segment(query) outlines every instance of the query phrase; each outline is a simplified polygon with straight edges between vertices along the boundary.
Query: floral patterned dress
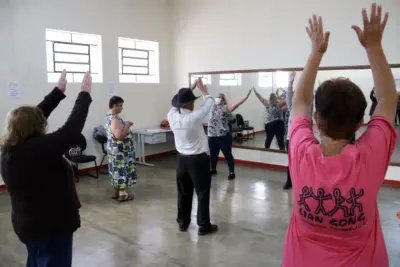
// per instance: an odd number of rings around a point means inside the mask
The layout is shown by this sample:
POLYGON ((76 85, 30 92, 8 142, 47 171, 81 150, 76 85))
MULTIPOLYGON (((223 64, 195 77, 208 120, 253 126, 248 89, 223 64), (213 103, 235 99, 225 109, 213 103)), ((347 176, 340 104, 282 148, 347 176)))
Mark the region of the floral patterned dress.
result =
POLYGON ((108 114, 105 119, 105 126, 107 133, 108 138, 107 147, 109 174, 109 178, 112 186, 116 189, 122 190, 136 183, 137 173, 136 175, 135 156, 132 134, 130 133, 122 140, 117 139, 112 132, 111 127, 111 121, 115 118, 121 121, 122 125, 125 126, 125 122, 117 115, 113 114, 108 114))

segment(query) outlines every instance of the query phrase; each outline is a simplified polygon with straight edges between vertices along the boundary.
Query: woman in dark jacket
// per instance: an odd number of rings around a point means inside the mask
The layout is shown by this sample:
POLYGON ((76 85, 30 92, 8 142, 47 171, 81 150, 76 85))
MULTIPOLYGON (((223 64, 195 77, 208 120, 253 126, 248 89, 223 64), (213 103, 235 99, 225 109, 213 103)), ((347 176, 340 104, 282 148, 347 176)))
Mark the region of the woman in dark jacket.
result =
POLYGON ((28 252, 27 267, 71 267, 73 234, 80 226, 80 219, 79 212, 80 204, 75 187, 72 168, 66 161, 63 156, 78 140, 85 123, 91 101, 91 77, 88 72, 83 80, 80 92, 70 115, 65 124, 59 129, 52 133, 46 133, 47 119, 51 113, 65 97, 64 93, 66 88, 66 72, 64 71, 61 76, 57 87, 37 106, 21 106, 8 113, 6 131, 0 141, 1 155, 1 173, 11 198, 12 210, 12 223, 15 231, 20 240, 26 245, 28 252))

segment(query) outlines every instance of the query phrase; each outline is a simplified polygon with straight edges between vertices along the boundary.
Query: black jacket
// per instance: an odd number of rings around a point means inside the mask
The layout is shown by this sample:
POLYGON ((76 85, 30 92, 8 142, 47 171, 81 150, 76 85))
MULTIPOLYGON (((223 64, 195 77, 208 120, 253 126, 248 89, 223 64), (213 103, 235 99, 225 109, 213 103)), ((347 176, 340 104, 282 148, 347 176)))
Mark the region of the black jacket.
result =
MULTIPOLYGON (((1 149, 1 173, 11 198, 12 210, 12 221, 15 232, 22 242, 43 238, 76 231, 80 226, 80 219, 79 212, 80 204, 77 196, 72 169, 62 156, 78 140, 85 123, 91 101, 90 93, 81 92, 78 96, 72 111, 64 126, 54 132, 41 136, 32 137, 14 147, 1 149)), ((65 96, 59 89, 55 88, 38 106, 47 118, 65 96)))

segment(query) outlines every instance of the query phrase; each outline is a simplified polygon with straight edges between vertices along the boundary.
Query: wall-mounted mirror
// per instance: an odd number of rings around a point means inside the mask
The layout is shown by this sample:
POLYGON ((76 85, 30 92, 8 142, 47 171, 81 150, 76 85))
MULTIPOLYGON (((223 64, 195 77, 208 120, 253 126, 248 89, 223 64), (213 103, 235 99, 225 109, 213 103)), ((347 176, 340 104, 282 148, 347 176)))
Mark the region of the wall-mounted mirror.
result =
MULTIPOLYGON (((271 70, 255 70, 233 71, 215 72, 193 73, 189 74, 189 79, 192 84, 197 77, 202 77, 203 82, 208 85, 209 93, 214 96, 224 94, 228 103, 235 103, 243 99, 253 86, 262 98, 269 99, 272 92, 279 98, 284 99, 289 84, 290 72, 296 71, 296 76, 293 84, 294 90, 301 73, 301 68, 293 68, 295 69, 271 70)), ((266 146, 266 142, 267 136, 265 124, 267 117, 267 111, 265 106, 256 95, 253 91, 248 100, 241 105, 231 114, 230 121, 231 132, 234 137, 234 147, 246 149, 272 150, 278 152, 285 153, 285 150, 279 149, 278 143, 276 138, 273 139, 271 144, 266 146), (237 114, 240 114, 243 119, 243 123, 239 121, 238 126, 237 114)), ((356 133, 356 139, 363 133, 370 118, 370 111, 372 104, 371 95, 371 91, 373 87, 373 79, 371 71, 368 66, 353 66, 351 67, 323 67, 318 73, 316 81, 315 89, 318 87, 319 83, 331 78, 342 77, 348 78, 357 84, 364 92, 368 104, 364 118, 365 125, 356 133)), ((400 65, 391 65, 396 82, 397 87, 400 95, 400 65)), ((392 164, 400 164, 400 141, 392 156, 392 164)), ((285 119, 285 104, 280 111, 284 121, 285 119)), ((396 130, 400 130, 400 121, 396 119, 396 130)), ((318 138, 319 135, 316 126, 314 124, 314 130, 318 138)), ((205 127, 208 122, 208 117, 204 122, 205 127)), ((283 138, 286 142, 286 131, 283 138)), ((398 106, 400 112, 400 101, 398 106)))

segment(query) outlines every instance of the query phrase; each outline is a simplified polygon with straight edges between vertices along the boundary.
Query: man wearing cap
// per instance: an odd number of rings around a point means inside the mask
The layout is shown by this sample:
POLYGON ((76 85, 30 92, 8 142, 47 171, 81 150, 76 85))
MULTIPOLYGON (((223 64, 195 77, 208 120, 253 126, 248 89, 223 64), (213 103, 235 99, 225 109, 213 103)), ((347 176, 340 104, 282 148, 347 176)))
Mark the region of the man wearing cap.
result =
POLYGON ((209 210, 211 179, 209 155, 206 153, 209 151, 208 140, 203 128, 202 123, 204 119, 210 112, 214 105, 214 99, 208 93, 208 88, 202 84, 201 80, 197 80, 192 88, 198 87, 203 95, 204 103, 200 108, 194 110, 194 103, 197 98, 193 93, 191 88, 183 88, 179 90, 178 94, 173 97, 172 102, 173 107, 169 112, 167 117, 169 122, 170 127, 174 134, 176 148, 179 153, 178 158, 176 177, 177 177, 178 205, 178 212, 177 221, 179 225, 179 230, 183 232, 187 231, 191 221, 191 215, 193 195, 195 189, 198 198, 197 223, 199 226, 199 235, 205 235, 213 233, 217 231, 218 227, 210 223, 210 214, 209 210))

